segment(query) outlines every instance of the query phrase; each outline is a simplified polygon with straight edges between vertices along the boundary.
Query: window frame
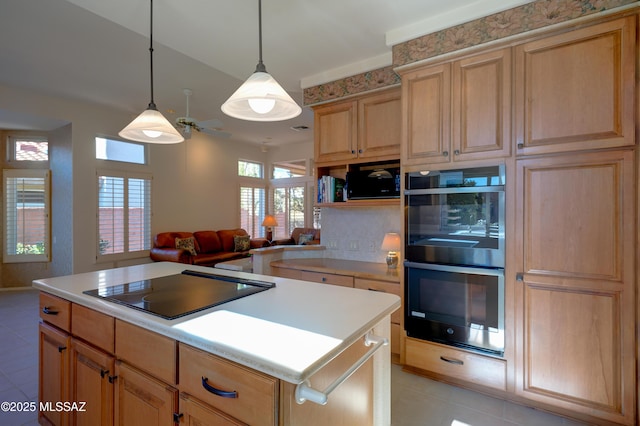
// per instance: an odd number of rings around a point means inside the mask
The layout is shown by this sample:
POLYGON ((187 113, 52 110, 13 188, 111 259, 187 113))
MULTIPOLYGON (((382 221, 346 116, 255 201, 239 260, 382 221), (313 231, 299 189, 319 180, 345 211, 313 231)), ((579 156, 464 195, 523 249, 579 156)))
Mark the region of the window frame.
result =
POLYGON ((98 161, 102 161, 114 163, 129 164, 137 166, 147 166, 149 163, 149 153, 148 144, 136 142, 114 137, 101 135, 96 135, 94 138, 94 147, 95 159, 98 161), (123 160, 119 160, 107 158, 99 158, 97 151, 98 143, 98 139, 104 139, 106 142, 111 141, 124 144, 135 145, 143 148, 143 163, 123 160))
MULTIPOLYGON (((51 174, 49 169, 3 169, 3 195, 4 217, 3 223, 4 239, 2 252, 3 254, 3 263, 49 262, 51 261, 51 174), (7 179, 20 179, 22 178, 31 179, 29 178, 43 179, 43 185, 44 221, 42 230, 44 239, 43 243, 44 247, 44 253, 40 254, 19 254, 9 253, 8 249, 8 245, 11 240, 15 240, 16 246, 18 242, 18 237, 17 232, 12 232, 9 228, 10 215, 7 214, 8 205, 14 204, 16 210, 18 202, 12 202, 8 200, 9 192, 7 189, 7 179)), ((14 224, 13 228, 17 230, 18 226, 14 224)))
POLYGON ((110 262, 148 257, 152 246, 153 188, 153 175, 150 173, 126 171, 110 169, 97 169, 96 175, 96 263, 110 262), (109 178, 123 178, 123 213, 123 219, 124 223, 122 231, 124 248, 122 252, 103 254, 101 248, 100 205, 101 199, 100 195, 101 189, 101 185, 100 180, 103 176, 109 178), (145 198, 148 202, 148 211, 144 214, 148 215, 148 220, 146 224, 145 241, 146 249, 131 251, 131 243, 130 238, 131 230, 129 226, 129 211, 131 208, 129 197, 129 184, 132 179, 148 181, 149 188, 145 198))
POLYGON ((32 167, 39 168, 47 168, 50 160, 49 152, 47 152, 47 160, 18 160, 16 157, 17 153, 16 148, 16 144, 18 141, 41 142, 45 142, 49 143, 49 139, 46 135, 36 134, 21 134, 17 133, 8 135, 7 134, 6 156, 7 162, 13 164, 20 165, 20 168, 28 168, 32 167))

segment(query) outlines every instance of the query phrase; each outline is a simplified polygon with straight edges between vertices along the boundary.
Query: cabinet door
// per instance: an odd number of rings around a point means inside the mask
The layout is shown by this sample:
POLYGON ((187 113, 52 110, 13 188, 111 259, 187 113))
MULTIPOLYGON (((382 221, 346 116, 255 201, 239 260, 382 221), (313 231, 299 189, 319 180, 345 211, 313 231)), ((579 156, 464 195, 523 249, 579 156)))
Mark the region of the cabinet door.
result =
POLYGON ((315 108, 314 117, 315 159, 315 163, 349 160, 357 157, 356 147, 357 143, 357 101, 346 101, 315 108))
MULTIPOLYGON (((52 403, 69 401, 69 354, 71 350, 71 339, 69 335, 47 324, 39 323, 39 402, 52 403)), ((51 410, 44 412, 39 412, 39 421, 44 424, 63 425, 69 424, 68 412, 51 410)))
POLYGON ((401 118, 401 94, 399 88, 392 91, 366 97, 358 101, 358 157, 373 159, 377 157, 393 156, 397 159, 400 154, 401 118))
POLYGON ((633 424, 635 416, 635 375, 635 290, 634 279, 635 239, 634 152, 623 150, 520 160, 517 169, 517 263, 522 272, 515 283, 516 305, 516 393, 525 398, 620 424, 633 424))
POLYGON ((402 138, 404 146, 402 154, 403 165, 427 163, 449 162, 451 111, 451 69, 450 64, 441 64, 405 74, 402 79, 402 92, 403 114, 402 138))
POLYGON ((72 411, 72 424, 92 426, 99 425, 113 425, 113 405, 114 391, 113 387, 114 365, 114 360, 113 356, 92 347, 76 339, 72 339, 71 366, 71 396, 70 401, 79 402, 85 402, 85 411, 72 411))
POLYGON ((184 424, 189 425, 227 426, 241 426, 245 423, 241 423, 208 405, 204 404, 187 394, 182 393, 180 396, 180 413, 184 420, 183 419, 184 424))
POLYGON ((134 426, 141 425, 155 426, 157 425, 174 426, 174 413, 177 413, 178 403, 178 394, 177 390, 129 366, 121 361, 116 361, 115 411, 115 424, 120 425, 130 425, 134 426))
POLYGON ((635 45, 635 15, 588 27, 516 46, 516 118, 518 153, 531 154, 630 145, 635 143, 634 111, 636 50, 635 45))
POLYGON ((453 161, 490 158, 507 157, 511 152, 511 50, 508 48, 477 55, 457 61, 453 63, 453 112, 452 137, 453 161))

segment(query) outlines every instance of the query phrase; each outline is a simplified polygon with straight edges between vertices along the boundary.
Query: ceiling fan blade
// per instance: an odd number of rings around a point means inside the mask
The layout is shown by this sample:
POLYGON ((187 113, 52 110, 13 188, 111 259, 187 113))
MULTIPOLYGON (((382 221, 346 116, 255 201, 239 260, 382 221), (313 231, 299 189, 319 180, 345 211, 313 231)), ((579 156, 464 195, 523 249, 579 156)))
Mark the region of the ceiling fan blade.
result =
POLYGON ((222 121, 218 119, 212 119, 204 121, 200 121, 196 123, 199 127, 216 128, 220 128, 224 127, 224 125, 222 121))
POLYGON ((231 133, 211 128, 202 128, 199 130, 203 133, 210 134, 210 135, 222 138, 229 138, 231 137, 231 133))

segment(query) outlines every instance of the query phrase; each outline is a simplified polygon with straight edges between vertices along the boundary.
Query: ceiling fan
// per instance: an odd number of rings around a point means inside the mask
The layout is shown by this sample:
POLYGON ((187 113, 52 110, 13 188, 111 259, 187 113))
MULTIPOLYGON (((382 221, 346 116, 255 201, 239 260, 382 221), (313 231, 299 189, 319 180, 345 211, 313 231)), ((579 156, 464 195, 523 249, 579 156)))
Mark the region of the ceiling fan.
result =
POLYGON ((193 130, 222 138, 227 138, 231 137, 231 133, 222 130, 223 122, 217 119, 212 119, 204 121, 199 121, 194 118, 189 116, 189 99, 192 94, 192 89, 182 89, 187 99, 186 104, 186 116, 176 118, 175 125, 182 134, 185 139, 189 139, 193 130))

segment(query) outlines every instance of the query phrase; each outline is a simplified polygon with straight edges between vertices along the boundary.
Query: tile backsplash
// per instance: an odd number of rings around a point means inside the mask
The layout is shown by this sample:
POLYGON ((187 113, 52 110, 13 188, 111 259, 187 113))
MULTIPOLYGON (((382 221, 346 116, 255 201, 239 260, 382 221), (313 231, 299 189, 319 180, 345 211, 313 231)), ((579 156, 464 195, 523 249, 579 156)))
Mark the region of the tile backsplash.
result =
POLYGON ((385 263, 387 252, 380 249, 384 235, 389 232, 400 233, 402 228, 401 206, 385 206, 383 207, 324 208, 321 214, 321 244, 326 247, 325 256, 331 258, 385 263))

